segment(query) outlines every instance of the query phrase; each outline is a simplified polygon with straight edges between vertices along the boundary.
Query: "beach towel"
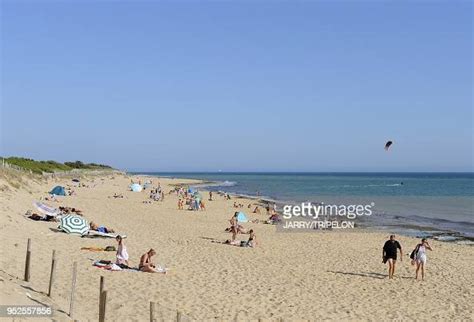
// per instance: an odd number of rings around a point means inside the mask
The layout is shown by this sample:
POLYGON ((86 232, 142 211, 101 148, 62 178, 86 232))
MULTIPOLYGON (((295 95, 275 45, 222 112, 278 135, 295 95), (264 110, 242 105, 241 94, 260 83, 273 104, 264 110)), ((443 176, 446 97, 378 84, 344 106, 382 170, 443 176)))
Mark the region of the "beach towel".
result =
POLYGON ((122 238, 126 238, 127 236, 122 234, 110 233, 105 233, 97 231, 91 230, 89 230, 88 234, 84 236, 86 237, 90 237, 92 238, 97 237, 112 238, 116 238, 119 234, 122 238))
POLYGON ((114 246, 108 246, 104 248, 102 247, 81 247, 81 250, 85 250, 97 252, 106 251, 114 251, 116 250, 114 246))
POLYGON ((155 270, 160 273, 167 273, 168 269, 160 266, 161 265, 156 265, 155 270))
POLYGON ((92 265, 98 268, 111 271, 120 271, 135 272, 139 272, 138 268, 133 268, 124 266, 124 268, 120 267, 120 265, 118 265, 109 261, 100 260, 96 260, 95 262, 94 260, 92 265))

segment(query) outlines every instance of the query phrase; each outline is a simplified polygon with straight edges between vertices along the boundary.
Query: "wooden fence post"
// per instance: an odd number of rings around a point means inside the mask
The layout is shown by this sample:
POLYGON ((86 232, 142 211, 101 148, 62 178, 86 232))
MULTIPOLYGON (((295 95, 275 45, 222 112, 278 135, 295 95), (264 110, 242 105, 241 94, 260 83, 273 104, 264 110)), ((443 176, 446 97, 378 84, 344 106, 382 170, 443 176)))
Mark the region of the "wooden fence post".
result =
POLYGON ((70 304, 69 315, 72 319, 73 318, 73 314, 75 295, 75 290, 77 274, 77 262, 74 262, 73 264, 73 268, 72 285, 70 297, 70 304))
POLYGON ((99 298, 99 320, 100 320, 103 314, 102 312, 103 312, 102 298, 102 294, 104 290, 105 283, 105 279, 104 276, 100 276, 100 281, 99 298))
POLYGON ((155 316, 155 303, 151 301, 150 302, 150 322, 154 322, 156 321, 155 316))
POLYGON ((28 282, 30 278, 30 269, 31 251, 31 240, 29 237, 27 243, 27 248, 25 264, 24 281, 28 282))
POLYGON ((103 308, 104 310, 102 303, 102 292, 104 291, 105 281, 105 277, 101 276, 100 279, 99 296, 99 321, 101 320, 103 313, 103 308))
POLYGON ((99 317, 99 322, 103 322, 105 321, 106 311, 107 292, 107 291, 104 290, 101 294, 100 299, 101 299, 100 308, 101 314, 99 317))
POLYGON ((52 291, 52 286, 54 282, 54 273, 56 261, 55 249, 54 251, 53 249, 52 254, 52 259, 50 277, 48 291, 48 296, 51 297, 52 291))

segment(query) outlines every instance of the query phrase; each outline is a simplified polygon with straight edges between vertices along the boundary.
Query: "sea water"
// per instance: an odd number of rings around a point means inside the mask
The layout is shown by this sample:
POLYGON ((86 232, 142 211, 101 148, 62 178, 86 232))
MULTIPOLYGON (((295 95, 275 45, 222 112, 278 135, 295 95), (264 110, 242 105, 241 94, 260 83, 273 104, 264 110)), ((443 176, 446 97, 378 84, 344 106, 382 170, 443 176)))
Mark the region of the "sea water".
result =
POLYGON ((281 208, 286 204, 294 205, 303 202, 334 204, 374 204, 374 212, 370 219, 361 222, 360 226, 373 227, 408 233, 412 230, 417 236, 427 231, 436 231, 474 238, 474 173, 221 173, 170 173, 150 172, 146 175, 198 179, 206 181, 206 190, 221 191, 244 196, 257 197, 274 202, 281 208))

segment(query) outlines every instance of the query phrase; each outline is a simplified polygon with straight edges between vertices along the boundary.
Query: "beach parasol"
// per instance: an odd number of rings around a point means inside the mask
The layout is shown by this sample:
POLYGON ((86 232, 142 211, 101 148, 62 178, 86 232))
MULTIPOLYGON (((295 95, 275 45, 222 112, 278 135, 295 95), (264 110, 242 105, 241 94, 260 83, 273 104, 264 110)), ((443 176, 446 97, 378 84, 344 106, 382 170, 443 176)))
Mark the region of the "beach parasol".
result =
POLYGON ((132 184, 130 187, 131 191, 136 192, 141 192, 143 188, 141 185, 137 184, 132 184))
POLYGON ((47 215, 52 216, 56 216, 59 212, 59 210, 55 208, 49 206, 43 203, 39 202, 34 202, 33 204, 38 210, 47 215))
POLYGON ((60 221, 60 225, 59 228, 65 232, 69 234, 78 234, 82 236, 83 235, 87 234, 89 230, 89 225, 87 221, 82 217, 75 215, 67 215, 63 217, 62 217, 60 221))

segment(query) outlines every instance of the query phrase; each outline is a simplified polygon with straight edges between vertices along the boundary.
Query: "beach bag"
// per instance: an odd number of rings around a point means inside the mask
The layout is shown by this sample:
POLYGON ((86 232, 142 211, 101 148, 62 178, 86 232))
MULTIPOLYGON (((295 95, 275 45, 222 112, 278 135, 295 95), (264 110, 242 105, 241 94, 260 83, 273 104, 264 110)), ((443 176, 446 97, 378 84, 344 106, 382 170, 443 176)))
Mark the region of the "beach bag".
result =
POLYGON ((419 246, 418 244, 413 251, 412 251, 410 255, 410 259, 414 260, 418 252, 419 246))

